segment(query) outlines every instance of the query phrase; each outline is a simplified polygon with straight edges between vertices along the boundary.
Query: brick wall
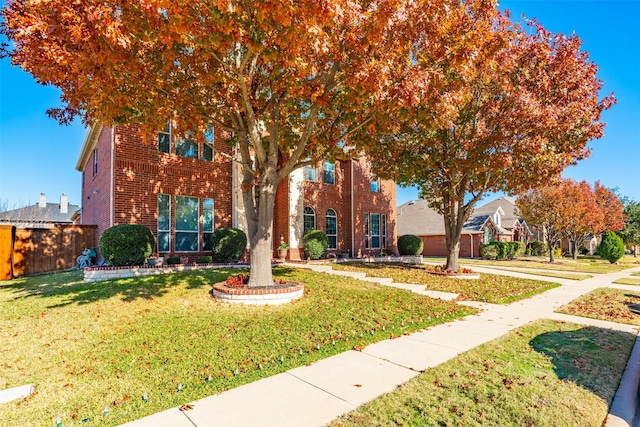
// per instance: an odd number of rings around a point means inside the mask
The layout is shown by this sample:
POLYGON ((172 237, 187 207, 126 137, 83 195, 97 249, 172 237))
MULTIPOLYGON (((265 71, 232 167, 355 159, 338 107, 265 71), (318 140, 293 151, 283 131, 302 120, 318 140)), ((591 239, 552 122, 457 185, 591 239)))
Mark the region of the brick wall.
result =
POLYGON ((111 144, 112 128, 104 127, 99 135, 96 147, 98 155, 98 168, 95 174, 93 166, 94 158, 93 152, 89 159, 82 172, 82 215, 81 220, 82 224, 97 225, 97 240, 107 228, 111 227, 110 220, 111 213, 110 196, 111 162, 112 161, 111 144))
MULTIPOLYGON (((444 235, 434 235, 430 236, 419 236, 423 242, 424 246, 422 254, 426 256, 437 256, 446 257, 448 253, 446 246, 446 239, 444 235)), ((459 257, 480 257, 480 248, 483 236, 482 232, 479 234, 464 234, 461 236, 459 257)))

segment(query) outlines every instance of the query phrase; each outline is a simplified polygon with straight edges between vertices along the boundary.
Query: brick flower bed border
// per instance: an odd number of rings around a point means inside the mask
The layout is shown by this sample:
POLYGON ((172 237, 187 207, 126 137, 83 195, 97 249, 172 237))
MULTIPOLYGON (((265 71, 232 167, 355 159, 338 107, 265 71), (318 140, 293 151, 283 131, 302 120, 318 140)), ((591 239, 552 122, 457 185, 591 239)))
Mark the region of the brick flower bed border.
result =
POLYGON ((95 282, 113 279, 122 278, 138 277, 163 274, 185 271, 199 270, 203 269, 232 268, 248 268, 248 264, 230 264, 213 263, 209 264, 183 264, 171 265, 153 266, 115 267, 111 266, 101 267, 100 266, 84 268, 84 282, 95 282))
POLYGON ((276 285, 268 287, 253 288, 247 287, 230 287, 226 286, 225 282, 220 282, 213 285, 211 293, 212 297, 219 301, 234 304, 263 305, 276 305, 285 304, 297 299, 301 298, 304 292, 304 286, 302 283, 290 282, 285 285, 276 285))

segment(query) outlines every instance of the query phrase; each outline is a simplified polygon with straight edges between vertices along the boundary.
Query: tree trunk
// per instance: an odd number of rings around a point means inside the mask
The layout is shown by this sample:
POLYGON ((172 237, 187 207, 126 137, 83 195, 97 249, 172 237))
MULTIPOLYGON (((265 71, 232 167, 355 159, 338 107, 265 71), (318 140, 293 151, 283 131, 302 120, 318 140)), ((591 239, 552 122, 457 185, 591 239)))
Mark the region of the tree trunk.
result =
POLYGON ((555 254, 556 244, 554 241, 553 243, 549 242, 548 246, 549 246, 550 263, 552 263, 552 265, 555 261, 555 254))
POLYGON ((443 216, 444 217, 445 233, 447 252, 447 258, 446 265, 447 269, 457 274, 459 267, 459 256, 461 235, 463 226, 467 216, 466 213, 471 208, 457 201, 456 202, 446 203, 443 216))
MULTIPOLYGON (((245 207, 250 251, 250 275, 248 287, 267 286, 274 286, 271 263, 273 254, 272 231, 273 216, 277 184, 276 173, 272 173, 266 173, 257 186, 243 193, 243 199, 245 207)), ((245 181, 251 176, 245 176, 245 181)))

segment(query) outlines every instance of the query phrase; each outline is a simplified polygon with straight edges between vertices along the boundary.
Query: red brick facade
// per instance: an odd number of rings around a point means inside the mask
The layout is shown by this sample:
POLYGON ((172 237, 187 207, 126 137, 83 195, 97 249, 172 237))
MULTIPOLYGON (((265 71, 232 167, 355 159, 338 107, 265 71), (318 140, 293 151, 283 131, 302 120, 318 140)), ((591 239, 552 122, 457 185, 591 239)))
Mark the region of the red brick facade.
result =
MULTIPOLYGON (((235 223, 235 212, 233 166, 229 158, 221 154, 231 155, 233 150, 225 144, 221 132, 215 133, 213 161, 203 159, 203 143, 199 143, 198 159, 178 156, 173 148, 170 155, 159 151, 157 139, 152 138, 148 145, 144 144, 135 125, 111 128, 93 127, 87 136, 77 167, 82 173, 82 224, 98 224, 98 237, 110 226, 126 223, 137 223, 147 226, 158 239, 158 194, 170 196, 170 247, 168 252, 156 251, 162 255, 175 254, 189 257, 190 262, 211 252, 204 250, 204 234, 202 229, 203 199, 213 199, 214 227, 245 226, 235 223), (199 224, 198 251, 182 252, 176 250, 176 196, 185 196, 198 199, 199 224), (94 154, 97 153, 97 167, 94 175, 94 154)), ((317 167, 317 182, 303 181, 303 205, 313 208, 316 213, 316 229, 326 230, 326 212, 333 208, 337 217, 337 249, 328 252, 362 255, 382 252, 395 253, 395 184, 391 181, 381 181, 378 192, 372 191, 368 163, 363 159, 357 160, 335 161, 335 184, 324 184, 322 164, 317 167), (365 213, 384 215, 386 219, 386 248, 365 248, 365 213)), ((278 187, 274 213, 273 243, 275 251, 282 239, 288 242, 293 223, 290 202, 290 180, 284 180, 278 187)), ((291 248, 289 258, 299 259, 305 256, 300 248, 291 248)), ((302 222, 302 212, 298 216, 302 222)))

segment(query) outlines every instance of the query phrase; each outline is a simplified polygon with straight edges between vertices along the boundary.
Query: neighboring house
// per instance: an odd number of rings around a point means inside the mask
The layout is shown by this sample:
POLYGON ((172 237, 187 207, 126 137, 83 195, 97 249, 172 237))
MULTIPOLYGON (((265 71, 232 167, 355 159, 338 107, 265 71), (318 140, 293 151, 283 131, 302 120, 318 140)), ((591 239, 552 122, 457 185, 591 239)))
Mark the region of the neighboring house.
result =
MULTIPOLYGON (((230 136, 213 127, 207 134, 203 143, 173 135, 170 126, 145 146, 136 125, 109 127, 94 124, 85 139, 76 167, 82 174, 82 223, 98 225, 98 239, 106 229, 116 224, 137 223, 150 227, 156 238, 156 253, 160 255, 177 254, 195 261, 199 256, 210 254, 209 236, 218 227, 246 228, 241 192, 240 166, 229 158, 238 154, 226 142, 230 136)), ((355 160, 338 160, 296 170, 279 185, 276 197, 273 226, 273 250, 284 240, 290 245, 289 259, 303 259, 302 234, 306 229, 315 228, 326 232, 329 239, 329 253, 359 256, 383 251, 395 253, 395 184, 391 181, 382 181, 369 174, 369 162, 363 158, 355 160)))
MULTIPOLYGON (((443 217, 429 206, 427 200, 414 200, 397 207, 397 230, 398 236, 412 234, 420 237, 424 244, 423 255, 428 256, 447 256, 446 238, 443 217)), ((480 247, 492 240, 513 241, 514 233, 499 224, 504 224, 503 219, 504 211, 501 207, 489 208, 486 212, 474 212, 463 227, 460 244, 459 257, 480 257, 480 247)))
POLYGON ((516 205, 514 200, 508 197, 501 197, 475 209, 472 216, 479 215, 490 215, 496 224, 512 233, 512 241, 521 241, 526 244, 535 236, 533 229, 522 219, 518 216, 516 205))
POLYGON ((50 228, 57 224, 75 224, 80 217, 80 207, 69 203, 67 194, 61 194, 59 203, 47 203, 45 194, 41 192, 38 204, 28 206, 3 212, 0 212, 0 224, 14 225, 20 228, 50 228))

